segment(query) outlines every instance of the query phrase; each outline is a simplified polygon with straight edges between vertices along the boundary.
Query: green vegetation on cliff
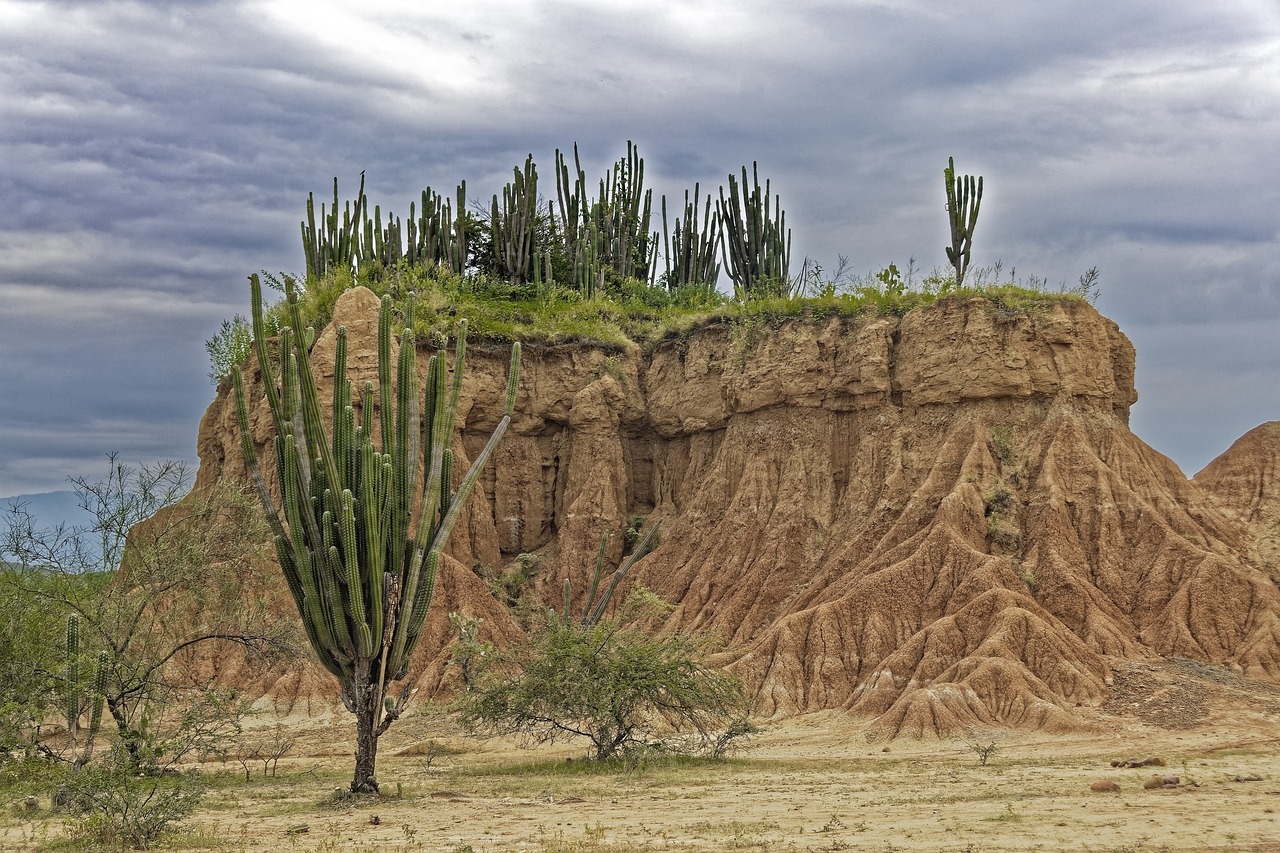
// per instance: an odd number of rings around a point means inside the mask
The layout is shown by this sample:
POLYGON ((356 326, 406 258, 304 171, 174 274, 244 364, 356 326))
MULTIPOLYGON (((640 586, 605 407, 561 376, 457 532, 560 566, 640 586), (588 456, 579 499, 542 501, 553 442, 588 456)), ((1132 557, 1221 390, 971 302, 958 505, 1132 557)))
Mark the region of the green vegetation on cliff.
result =
MULTIPOLYGON (((588 299, 568 288, 549 288, 542 292, 485 275, 459 275, 444 267, 422 268, 402 263, 388 269, 376 265, 354 274, 346 271, 332 272, 307 283, 300 302, 306 324, 321 327, 330 319, 339 294, 356 285, 366 286, 379 296, 386 294, 401 308, 408 293, 416 293, 415 337, 445 346, 460 318, 468 321, 470 339, 479 343, 504 343, 519 340, 529 344, 592 343, 621 350, 649 347, 715 323, 776 325, 788 320, 820 320, 827 317, 897 316, 946 298, 984 298, 1005 311, 1037 311, 1058 300, 1084 300, 1090 297, 1091 277, 1069 290, 1048 290, 1044 280, 1000 280, 998 267, 971 270, 969 286, 955 289, 952 278, 933 273, 909 287, 892 266, 875 274, 839 282, 821 281, 798 294, 740 300, 710 290, 670 290, 629 279, 588 299)), ((233 365, 241 363, 251 347, 247 321, 238 317, 209 342, 214 381, 228 376, 233 365)), ((266 314, 269 326, 279 327, 284 313, 280 302, 266 314)))

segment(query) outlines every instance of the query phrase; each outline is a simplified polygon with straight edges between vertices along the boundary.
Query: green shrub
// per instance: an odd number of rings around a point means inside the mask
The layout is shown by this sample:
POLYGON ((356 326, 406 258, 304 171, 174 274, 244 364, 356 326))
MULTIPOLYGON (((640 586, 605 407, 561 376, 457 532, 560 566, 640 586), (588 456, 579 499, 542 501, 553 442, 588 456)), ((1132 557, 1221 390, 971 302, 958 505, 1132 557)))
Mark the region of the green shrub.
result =
POLYGON ((584 737, 592 743, 595 759, 625 758, 652 752, 719 755, 756 729, 748 722, 741 682, 724 672, 702 664, 699 644, 683 633, 657 636, 614 619, 581 625, 550 612, 530 644, 506 656, 506 675, 491 677, 502 665, 488 669, 487 683, 461 698, 461 719, 471 732, 486 735, 515 734, 537 744, 584 737))
POLYGON ((118 767, 94 768, 74 774, 54 792, 55 807, 72 815, 71 837, 99 848, 115 848, 148 849, 194 811, 203 797, 204 788, 198 777, 188 774, 167 774, 156 776, 139 776, 118 767))

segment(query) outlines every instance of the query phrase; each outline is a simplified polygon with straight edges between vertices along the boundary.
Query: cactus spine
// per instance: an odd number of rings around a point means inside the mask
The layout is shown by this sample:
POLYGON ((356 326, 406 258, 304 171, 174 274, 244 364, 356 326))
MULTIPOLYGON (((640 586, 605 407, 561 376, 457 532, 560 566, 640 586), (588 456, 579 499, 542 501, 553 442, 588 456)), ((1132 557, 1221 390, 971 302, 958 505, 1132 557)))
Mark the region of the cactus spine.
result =
POLYGON ((397 358, 392 357, 392 300, 383 296, 378 325, 377 418, 373 383, 366 383, 357 420, 351 382, 346 375, 346 329, 337 329, 333 403, 328 425, 322 417, 317 382, 310 363, 295 281, 284 279, 290 325, 281 332, 280 388, 268 354, 259 277, 250 277, 255 342, 267 404, 275 427, 274 453, 281 484, 280 501, 267 490, 251 437, 242 377, 237 370, 233 377, 242 447, 271 526, 281 567, 306 631, 321 663, 338 679, 344 704, 357 717, 357 756, 352 791, 374 792, 377 739, 400 714, 411 688, 406 684, 393 702, 387 697, 390 683, 406 679, 411 654, 425 623, 444 546, 483 468, 510 423, 519 374, 520 346, 513 345, 503 419, 454 489, 452 443, 466 349, 466 326, 459 325, 451 386, 442 352, 430 357, 424 393, 420 399, 413 324, 413 298, 410 294, 397 358))
POLYGON ((983 189, 983 180, 980 176, 975 180, 973 175, 955 176, 954 158, 949 157, 948 166, 944 171, 944 179, 951 239, 951 245, 946 248, 946 254, 956 273, 955 287, 961 287, 970 262, 973 234, 980 207, 983 189))
POLYGON ((746 195, 747 171, 743 166, 741 188, 733 174, 729 175, 729 197, 727 201, 722 186, 718 204, 723 240, 722 246, 726 270, 735 284, 735 291, 740 299, 785 295, 789 288, 789 265, 791 237, 779 199, 771 196, 770 184, 767 179, 762 192, 758 177, 758 165, 752 162, 753 187, 750 195, 746 195))

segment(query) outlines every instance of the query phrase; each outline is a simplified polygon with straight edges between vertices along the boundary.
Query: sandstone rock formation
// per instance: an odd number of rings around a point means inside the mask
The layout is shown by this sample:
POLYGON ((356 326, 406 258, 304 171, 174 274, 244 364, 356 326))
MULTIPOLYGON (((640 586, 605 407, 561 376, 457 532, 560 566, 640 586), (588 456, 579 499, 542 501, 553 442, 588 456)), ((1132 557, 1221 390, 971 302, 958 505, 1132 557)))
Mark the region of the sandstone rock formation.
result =
MULTIPOLYGON (((621 559, 622 533, 637 516, 663 523, 662 543, 636 567, 634 578, 676 605, 670 627, 715 633, 724 645, 718 660, 746 681, 766 715, 846 708, 886 735, 943 733, 981 724, 1069 730, 1082 725, 1076 707, 1101 705, 1108 697, 1109 659, 1175 656, 1235 667, 1252 677, 1280 681, 1280 593, 1252 554, 1251 522, 1275 510, 1240 503, 1255 488, 1247 473, 1202 474, 1194 483, 1127 429, 1129 406, 1135 401, 1133 348, 1117 327, 1084 302, 1063 299, 1034 312, 1005 311, 987 300, 950 298, 902 317, 808 318, 764 328, 716 323, 642 353, 587 345, 527 346, 516 419, 451 546, 433 633, 424 636, 416 675, 426 687, 440 682, 447 657, 445 613, 457 609, 483 618, 486 632, 502 643, 520 630, 480 577, 525 553, 538 553, 543 569, 534 582, 549 603, 559 600, 566 576, 579 596, 587 588, 601 532, 613 532, 611 560, 621 559)), ((468 458, 496 422, 507 354, 471 347, 456 451, 468 458)), ((229 393, 213 402, 200 428, 200 483, 246 476, 229 393)), ((340 298, 334 321, 348 326, 355 369, 377 309, 373 294, 357 289, 340 298)), ((269 422, 261 407, 253 420, 255 440, 266 445, 269 422)), ((321 335, 316 358, 331 367, 332 335, 321 335)))
POLYGON ((1271 421, 1248 432, 1195 476, 1194 481, 1212 494, 1224 514, 1246 526, 1251 557, 1275 579, 1280 581, 1280 421, 1271 421))

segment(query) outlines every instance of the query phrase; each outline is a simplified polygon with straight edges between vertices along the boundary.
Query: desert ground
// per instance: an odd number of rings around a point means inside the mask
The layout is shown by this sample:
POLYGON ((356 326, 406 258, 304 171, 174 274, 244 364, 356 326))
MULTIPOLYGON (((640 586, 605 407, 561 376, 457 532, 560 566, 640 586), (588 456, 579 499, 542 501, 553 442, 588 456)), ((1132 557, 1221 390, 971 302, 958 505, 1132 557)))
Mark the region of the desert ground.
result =
MULTIPOLYGON (((1086 730, 1057 734, 976 729, 950 738, 875 740, 862 723, 834 711, 766 723, 748 748, 728 760, 602 768, 584 760, 580 744, 527 749, 512 741, 468 739, 442 711, 424 707, 384 735, 380 756, 383 797, 355 802, 338 796, 350 773, 352 726, 343 713, 297 714, 284 720, 292 747, 271 777, 259 761, 245 767, 234 761, 207 763, 200 768, 212 785, 200 809, 167 844, 168 848, 219 851, 578 851, 722 850, 835 851, 1263 851, 1280 850, 1280 780, 1274 770, 1280 751, 1280 688, 1243 679, 1224 668, 1175 660, 1145 663, 1115 661, 1114 697, 1100 709, 1085 711, 1086 730), (1112 767, 1112 760, 1158 758, 1164 766, 1112 767), (1143 789, 1153 775, 1179 777, 1177 786, 1143 789), (1119 791, 1095 792, 1092 784, 1111 779, 1119 791), (996 746, 982 765, 977 746, 996 746)), ((65 822, 42 802, 36 809, 13 803, 0 818, 0 850, 59 849, 65 822)))

